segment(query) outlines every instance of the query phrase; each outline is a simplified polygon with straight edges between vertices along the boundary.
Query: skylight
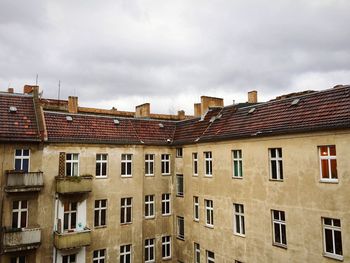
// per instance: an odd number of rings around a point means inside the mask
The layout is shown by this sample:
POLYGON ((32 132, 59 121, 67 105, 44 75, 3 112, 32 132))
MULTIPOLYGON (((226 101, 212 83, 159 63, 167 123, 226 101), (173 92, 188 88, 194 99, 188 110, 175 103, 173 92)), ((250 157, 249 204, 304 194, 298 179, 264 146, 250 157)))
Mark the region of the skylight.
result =
POLYGON ((164 128, 164 125, 161 123, 159 123, 159 127, 162 128, 164 128))
POLYGON ((69 122, 72 122, 73 120, 72 116, 66 116, 66 120, 69 122))
POLYGON ((120 123, 118 119, 115 119, 113 120, 114 124, 119 125, 120 123))
POLYGON ((9 108, 9 112, 13 112, 13 113, 17 112, 17 107, 13 106, 10 106, 9 108))
POLYGON ((256 109, 257 108, 251 108, 248 112, 248 114, 252 114, 256 109))
POLYGON ((300 101, 300 99, 298 98, 296 99, 294 99, 291 103, 291 105, 297 105, 300 101))

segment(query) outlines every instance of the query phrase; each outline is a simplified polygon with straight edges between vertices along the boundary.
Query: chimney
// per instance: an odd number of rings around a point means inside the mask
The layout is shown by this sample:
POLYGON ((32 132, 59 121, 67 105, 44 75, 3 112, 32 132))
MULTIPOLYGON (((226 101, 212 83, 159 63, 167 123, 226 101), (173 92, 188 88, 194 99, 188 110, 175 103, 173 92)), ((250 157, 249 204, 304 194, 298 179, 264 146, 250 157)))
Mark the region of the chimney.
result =
POLYGON ((206 96, 201 96, 201 115, 203 116, 207 111, 210 107, 223 107, 224 105, 223 100, 222 98, 218 98, 206 96))
POLYGON ((36 88, 38 91, 39 87, 40 86, 35 85, 24 85, 23 92, 25 94, 31 94, 36 88))
POLYGON ((184 110, 180 110, 179 112, 178 110, 178 119, 180 120, 184 120, 185 118, 185 111, 184 110))
POLYGON ((256 103, 258 102, 257 97, 257 91, 255 90, 251 91, 249 91, 248 94, 248 103, 256 103))
POLYGON ((135 111, 135 117, 140 118, 138 117, 145 118, 149 118, 150 116, 150 103, 146 103, 136 106, 135 111))
POLYGON ((7 92, 10 93, 14 93, 14 89, 12 88, 8 88, 7 92))
POLYGON ((68 112, 71 113, 77 113, 78 111, 78 97, 74 96, 69 96, 68 99, 68 112))
POLYGON ((200 117, 201 115, 201 103, 195 103, 194 106, 194 116, 196 117, 200 117))

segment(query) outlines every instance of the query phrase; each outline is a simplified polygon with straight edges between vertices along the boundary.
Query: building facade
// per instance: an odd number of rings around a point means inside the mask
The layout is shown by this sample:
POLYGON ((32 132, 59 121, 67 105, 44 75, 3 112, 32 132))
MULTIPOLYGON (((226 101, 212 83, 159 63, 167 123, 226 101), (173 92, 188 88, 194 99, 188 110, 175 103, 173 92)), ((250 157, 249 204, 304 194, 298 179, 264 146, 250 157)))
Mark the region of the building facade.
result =
POLYGON ((225 106, 222 99, 202 96, 201 103, 195 104, 195 116, 186 116, 182 110, 176 115, 151 114, 149 104, 138 105, 134 112, 95 109, 79 107, 77 97, 70 97, 67 102, 40 98, 37 86, 25 86, 23 95, 10 92, 0 92, 1 200, 0 209, 1 239, 0 261, 5 263, 42 262, 72 263, 81 262, 207 262, 350 262, 350 161, 350 86, 340 86, 324 91, 289 94, 264 103, 258 103, 256 92, 249 92, 248 102, 225 106))

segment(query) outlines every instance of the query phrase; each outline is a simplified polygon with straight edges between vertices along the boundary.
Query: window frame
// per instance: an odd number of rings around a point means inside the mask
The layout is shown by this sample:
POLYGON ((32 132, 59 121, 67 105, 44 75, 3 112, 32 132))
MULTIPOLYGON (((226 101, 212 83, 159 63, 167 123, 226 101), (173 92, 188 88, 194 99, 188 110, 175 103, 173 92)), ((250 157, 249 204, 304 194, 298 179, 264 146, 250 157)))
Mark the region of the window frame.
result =
POLYGON ((106 249, 97 249, 99 250, 94 250, 93 253, 93 263, 103 263, 107 262, 106 259, 106 249), (103 255, 101 255, 101 252, 103 252, 103 255), (95 255, 95 251, 96 253, 98 255, 95 255))
POLYGON ((167 175, 171 175, 171 164, 170 159, 171 161, 170 154, 161 154, 161 174, 165 176, 167 175))
POLYGON ((185 240, 185 226, 184 217, 182 216, 177 216, 177 221, 176 219, 177 225, 176 223, 177 227, 177 238, 181 240, 185 240))
POLYGON ((150 177, 154 176, 155 174, 155 161, 154 163, 155 158, 155 154, 145 154, 144 160, 145 162, 145 167, 144 165, 145 171, 145 176, 150 177))
POLYGON ((132 244, 124 244, 126 245, 121 245, 120 248, 120 258, 119 256, 120 260, 120 263, 127 263, 132 263, 132 244), (127 256, 130 255, 130 261, 128 262, 127 260, 127 256))
POLYGON ((162 201, 161 199, 162 205, 162 216, 170 216, 172 214, 171 209, 171 194, 169 193, 162 193, 162 201))
POLYGON ((145 239, 144 246, 144 251, 145 263, 154 263, 155 261, 156 254, 155 253, 155 239, 153 238, 149 238, 151 239, 145 239), (150 258, 145 257, 148 255, 150 258), (148 250, 148 254, 147 252, 148 250))
POLYGON ((205 210, 205 226, 210 228, 214 228, 214 205, 213 200, 205 199, 204 198, 205 210))
POLYGON ((120 217, 120 224, 124 225, 125 224, 131 224, 133 220, 133 213, 132 208, 133 198, 131 197, 122 197, 121 200, 120 217), (128 219, 128 212, 130 209, 130 221, 126 220, 128 219), (128 200, 130 200, 130 204, 128 204, 128 200))
POLYGON ((195 242, 194 243, 194 263, 200 263, 200 254, 201 256, 200 244, 195 242))
POLYGON ((213 177, 213 156, 211 151, 205 151, 204 153, 203 151, 204 163, 204 176, 207 177, 213 177))
POLYGON ((343 253, 343 241, 341 227, 341 220, 339 219, 332 218, 326 217, 322 217, 322 224, 323 244, 323 255, 326 257, 334 259, 341 260, 341 262, 344 258, 343 253), (327 241, 326 234, 326 230, 330 230, 332 233, 332 248, 334 252, 335 253, 333 253, 326 251, 327 247, 326 246, 327 241), (336 251, 335 238, 335 231, 340 232, 341 245, 340 243, 341 247, 342 254, 336 254, 335 249, 336 251), (325 223, 326 218, 327 219, 331 220, 331 225, 325 223), (334 220, 338 220, 339 222, 339 226, 334 225, 334 220))
POLYGON ((268 149, 269 155, 269 179, 272 181, 283 181, 284 179, 284 175, 283 177, 284 172, 283 165, 283 152, 282 147, 278 147, 274 148, 270 148, 268 149), (275 169, 276 167, 276 178, 273 178, 273 162, 277 163, 276 164, 275 169), (272 152, 274 151, 275 153, 275 157, 272 157, 272 152), (281 154, 280 156, 279 154, 279 149, 281 154))
POLYGON ((96 156, 96 161, 95 178, 98 179, 107 178, 108 176, 108 154, 104 153, 97 153, 96 156), (106 174, 103 175, 103 168, 104 164, 106 166, 105 168, 106 174), (99 174, 97 174, 98 166, 99 165, 100 165, 99 170, 99 174), (106 156, 106 158, 104 161, 103 156, 106 156), (100 159, 97 158, 100 157, 100 159))
POLYGON ((29 211, 29 201, 27 200, 13 200, 12 205, 12 228, 26 228, 28 227, 29 211), (24 213, 25 215, 25 223, 23 227, 22 225, 22 218, 23 220, 22 214, 24 213), (14 208, 15 201, 16 202, 18 202, 18 208, 14 208), (26 207, 24 209, 22 206, 24 201, 26 203, 26 207), (16 220, 17 222, 14 222, 15 217, 15 213, 17 213, 16 220), (16 227, 15 224, 16 223, 16 227))
POLYGON ((162 236, 162 259, 164 260, 171 259, 172 255, 172 251, 171 236, 169 235, 167 236, 162 236), (168 253, 163 253, 163 252, 167 252, 168 253))
POLYGON ((133 154, 129 153, 122 153, 121 156, 121 169, 120 173, 122 178, 127 178, 132 177, 133 164, 132 160, 133 158, 133 154), (130 172, 129 169, 129 165, 127 164, 130 164, 130 172), (123 171, 123 165, 124 167, 124 174, 123 171), (130 157, 130 159, 127 158, 130 157))
POLYGON ((242 179, 243 177, 243 154, 241 149, 235 149, 233 150, 232 151, 232 169, 233 167, 232 174, 232 178, 237 179, 242 179), (236 168, 237 165, 237 169, 236 168), (237 170, 237 174, 236 173, 237 170))
POLYGON ((77 255, 76 253, 72 253, 74 254, 62 255, 62 263, 64 262, 64 258, 67 257, 67 261, 68 259, 67 263, 76 263, 77 261, 77 255), (70 261, 72 260, 71 257, 74 256, 74 261, 70 261))
POLYGON ((287 243, 288 245, 287 238, 287 232, 286 219, 286 215, 285 211, 277 210, 271 210, 272 228, 272 240, 273 245, 278 247, 287 248, 287 243), (280 242, 276 241, 275 225, 278 225, 280 242), (275 218, 274 216, 274 212, 277 212, 278 214, 278 218, 275 218), (284 235, 285 243, 283 243, 283 235, 284 235), (282 216, 282 214, 284 219, 283 221, 282 216), (284 227, 284 232, 283 229, 283 225, 284 227))
POLYGON ((66 153, 65 156, 65 176, 70 177, 80 176, 80 154, 78 153, 66 153), (68 164, 70 164, 70 174, 66 173, 68 172, 68 164), (73 172, 75 171, 74 164, 77 164, 76 174, 73 172), (68 161, 68 156, 71 155, 71 159, 69 160, 68 161), (77 156, 77 159, 74 159, 74 156, 77 156))
POLYGON ((234 234, 238 236, 245 237, 245 220, 244 205, 242 204, 234 203, 233 206, 233 230, 234 234), (237 224, 238 222, 239 226, 240 231, 239 232, 237 228, 237 224))
POLYGON ((176 174, 176 196, 179 197, 184 197, 184 178, 183 174, 176 174))
POLYGON ((107 209, 108 203, 107 199, 97 199, 99 200, 95 200, 94 213, 94 228, 99 228, 108 226, 107 225, 107 209), (98 216, 98 221, 96 226, 96 224, 96 213, 98 216), (104 214, 104 220, 105 224, 102 224, 102 218, 104 214), (103 206, 103 201, 105 201, 105 206, 103 206), (98 204, 97 208, 96 206, 98 204), (97 203, 95 202, 99 202, 97 203))
POLYGON ((192 174, 194 177, 198 177, 198 152, 193 152, 192 155, 192 174))
POLYGON ((18 255, 10 257, 10 263, 25 263, 27 262, 26 257, 25 255, 21 255, 19 256, 18 255))
POLYGON ((75 201, 71 202, 68 201, 63 203, 63 232, 77 231, 78 212, 78 202, 75 201), (73 228, 71 228, 72 224, 72 215, 75 215, 75 227, 73 228), (65 228, 65 219, 66 219, 65 215, 68 215, 68 220, 67 225, 68 223, 68 228, 65 228), (70 210, 65 210, 65 204, 68 204, 68 209, 70 210), (74 203, 76 206, 76 210, 73 210, 72 206, 73 206, 74 203))
POLYGON ((318 146, 319 159, 320 173, 320 182, 333 183, 338 183, 339 181, 337 167, 337 160, 336 149, 336 145, 320 145, 322 146, 318 146), (325 160, 327 161, 328 169, 328 177, 323 177, 322 161, 325 160), (336 178, 333 178, 332 175, 332 163, 333 159, 335 162, 336 178), (322 155, 322 147, 327 147, 327 155, 322 155), (331 147, 335 147, 334 148, 335 155, 331 155, 331 147))
POLYGON ((193 196, 193 219, 195 222, 199 222, 200 218, 200 208, 199 197, 197 196, 193 196))
POLYGON ((150 194, 152 195, 145 195, 144 200, 144 215, 145 219, 151 219, 155 218, 155 195, 150 194))
POLYGON ((28 148, 22 148, 20 149, 14 149, 14 160, 13 167, 17 172, 16 167, 16 160, 18 160, 20 161, 20 165, 21 169, 19 171, 30 172, 30 163, 31 157, 30 159, 31 154, 31 150, 28 148), (28 167, 27 171, 24 169, 23 168, 23 164, 24 160, 28 160, 28 167), (24 155, 24 151, 25 151, 28 150, 28 156, 24 155), (17 151, 21 151, 21 155, 17 155, 16 153, 17 151))
POLYGON ((176 158, 183 158, 183 148, 182 147, 178 147, 177 149, 176 147, 176 158))
POLYGON ((206 251, 206 263, 215 263, 215 253, 211 251, 207 250, 206 251), (212 254, 212 255, 209 254, 213 253, 212 254))

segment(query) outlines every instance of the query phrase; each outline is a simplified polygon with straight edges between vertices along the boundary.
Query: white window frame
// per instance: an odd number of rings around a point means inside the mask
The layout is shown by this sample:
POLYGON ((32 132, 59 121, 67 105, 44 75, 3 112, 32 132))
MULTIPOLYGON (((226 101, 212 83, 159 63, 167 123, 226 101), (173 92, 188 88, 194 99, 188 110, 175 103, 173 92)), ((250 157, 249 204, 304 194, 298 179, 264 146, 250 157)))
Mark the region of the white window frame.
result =
POLYGON ((232 150, 232 166, 233 170, 232 173, 232 177, 235 178, 242 179, 243 177, 243 163, 242 150, 240 149, 234 149, 236 150, 232 150), (235 169, 236 167, 237 165, 237 169, 235 169), (236 173, 237 170, 237 175, 236 173))
POLYGON ((328 218, 329 217, 324 217, 322 218, 323 232, 323 242, 324 252, 324 256, 335 259, 339 260, 343 260, 343 254, 336 254, 335 251, 335 231, 340 232, 341 244, 342 248, 342 252, 344 252, 343 249, 342 238, 341 223, 340 219, 328 218), (332 231, 332 237, 333 249, 333 253, 331 252, 326 251, 326 230, 328 230, 332 231), (331 220, 331 225, 325 223, 325 219, 327 219, 331 220), (334 224, 334 220, 339 220, 339 225, 341 226, 337 226, 334 224))
POLYGON ((283 158, 283 151, 281 147, 276 147, 278 148, 269 148, 269 164, 270 176, 270 180, 277 181, 283 181, 283 158), (276 164, 276 178, 273 178, 273 172, 272 163, 275 162, 276 164), (272 152, 274 151, 275 153, 275 157, 272 157, 272 152), (279 148, 281 151, 281 157, 279 154, 279 148), (281 173, 282 170, 282 175, 281 173))
POLYGON ((67 263, 77 263, 77 254, 73 254, 75 253, 67 255, 62 255, 62 262, 64 261, 64 257, 67 257, 67 263), (74 258, 72 261, 71 258, 73 255, 74 257, 74 258))
POLYGON ((335 153, 336 151, 336 146, 334 145, 323 145, 318 147, 319 154, 320 170, 320 181, 325 182, 338 182, 338 174, 335 175, 337 176, 336 178, 332 178, 331 160, 335 160, 336 164, 336 170, 337 168, 337 160, 336 155, 330 155, 330 147, 334 147, 335 153), (327 160, 328 166, 328 177, 324 178, 323 176, 322 169, 322 160, 327 160), (321 147, 327 147, 327 155, 322 156, 321 147))
POLYGON ((107 225, 107 203, 108 203, 107 199, 98 199, 100 200, 95 200, 94 215, 94 227, 103 227, 107 225), (106 224, 102 225, 102 213, 104 210, 105 214, 105 223, 106 224), (95 225, 95 216, 96 212, 98 215, 98 225, 95 225), (105 206, 102 205, 103 201, 105 201, 105 206), (97 208, 96 206, 96 202, 98 202, 97 204, 97 208))
POLYGON ((106 262, 106 249, 100 249, 98 250, 94 250, 93 253, 93 263, 99 263, 106 262), (95 255, 95 253, 96 251, 97 252, 96 254, 98 255, 95 255))
POLYGON ((132 246, 131 244, 127 244, 125 245, 121 245, 120 248, 120 263, 132 263, 132 246), (126 256, 130 255, 130 262, 128 262, 126 257, 128 257, 126 256), (123 260, 122 258, 123 256, 123 260))
POLYGON ((155 195, 145 195, 145 217, 146 219, 150 219, 155 218, 155 195))
POLYGON ((286 248, 288 243, 287 240, 286 218, 285 212, 284 211, 276 210, 271 210, 272 224, 273 243, 273 245, 282 247, 286 248), (275 225, 277 225, 278 226, 280 235, 279 234, 280 242, 276 241, 275 236, 275 225), (284 225, 285 233, 285 245, 283 242, 283 230, 282 232, 283 227, 284 225), (274 212, 277 212, 278 214, 278 218, 275 218, 274 216, 274 212), (284 219, 283 221, 282 216, 283 214, 284 219))
POLYGON ((181 216, 177 216, 177 238, 183 240, 185 240, 185 226, 184 217, 181 216), (182 232, 184 233, 181 233, 182 232))
POLYGON ((78 215, 78 202, 67 202, 68 204, 69 210, 65 211, 63 211, 63 230, 64 232, 68 232, 72 230, 75 231, 76 231, 77 227, 78 215), (64 229, 64 223, 66 213, 68 216, 68 229, 64 229), (71 228, 72 214, 75 214, 75 228, 71 228), (72 204, 76 203, 76 210, 73 210, 72 205, 72 204))
POLYGON ((97 173, 97 167, 98 163, 100 165, 99 174, 96 173, 95 178, 107 178, 108 176, 108 154, 103 153, 99 153, 97 154, 96 155, 96 171, 97 173), (101 168, 105 165, 106 167, 106 173, 107 174, 103 175, 103 168, 101 168), (106 158, 104 161, 103 156, 107 157, 106 158))
POLYGON ((204 152, 204 173, 205 177, 212 177, 213 175, 213 163, 212 152, 210 151, 206 151, 208 152, 204 152))
POLYGON ((154 176, 154 163, 155 155, 153 154, 145 154, 145 176, 154 176))
POLYGON ((65 168, 65 176, 75 176, 80 176, 79 169, 80 167, 79 163, 80 157, 79 153, 66 153, 65 168), (70 174, 68 175, 67 172, 67 165, 70 164, 70 174), (68 158, 69 154, 71 157, 71 159, 69 161, 68 158), (75 168, 75 163, 76 165, 76 170, 75 168), (77 157, 77 159, 73 158, 76 157, 77 157), (75 172, 76 171, 76 174, 75 172))
POLYGON ((13 214, 16 213, 17 213, 17 226, 14 226, 14 222, 12 222, 12 226, 16 228, 27 228, 28 224, 28 216, 29 208, 28 210, 29 204, 28 200, 15 200, 12 202, 12 221, 14 216, 13 214), (22 225, 22 213, 25 213, 26 222, 24 227, 20 226, 22 225), (18 202, 18 208, 13 208, 15 202, 18 202), (26 207, 24 209, 23 206, 24 201, 26 203, 26 207))
POLYGON ((233 206, 233 226, 234 234, 240 236, 245 237, 245 222, 244 209, 244 205, 242 204, 234 203, 233 206), (239 226, 239 231, 237 228, 237 223, 239 226))
POLYGON ((200 263, 200 255, 201 253, 200 248, 200 244, 196 243, 194 243, 194 263, 200 263))
POLYGON ((123 153, 125 154, 121 154, 121 177, 125 178, 130 177, 132 177, 132 168, 133 170, 132 163, 132 159, 133 155, 128 153, 123 153), (125 173, 123 175, 123 167, 124 165, 124 169, 125 173), (130 172, 128 168, 129 166, 128 164, 130 164, 130 170, 130 172))
POLYGON ((206 263, 215 263, 215 253, 211 251, 207 250, 206 251, 206 263), (211 254, 213 255, 210 255, 211 254))
POLYGON ((199 197, 197 196, 193 196, 193 217, 194 221, 199 222, 199 215, 200 217, 199 211, 200 213, 199 208, 200 210, 199 197))
POLYGON ((132 209, 132 203, 133 201, 131 197, 123 197, 125 198, 121 198, 121 219, 123 219, 123 222, 119 222, 122 224, 128 224, 132 223, 133 216, 132 209), (130 221, 127 221, 128 210, 130 210, 130 221), (130 204, 128 204, 128 200, 130 200, 130 204))
POLYGON ((161 154, 161 171, 162 175, 170 175, 171 173, 171 167, 170 158, 170 154, 161 154))
POLYGON ((183 148, 176 148, 176 158, 182 158, 183 156, 183 148))
POLYGON ((192 172, 193 176, 198 176, 198 154, 199 153, 195 152, 193 153, 192 154, 192 172))
POLYGON ((168 259, 172 258, 171 257, 171 236, 162 236, 162 258, 163 260, 168 259), (165 251, 165 255, 163 255, 163 250, 165 251))
POLYGON ((177 174, 176 177, 176 195, 179 197, 184 197, 184 178, 183 174, 177 174), (180 183, 181 181, 181 185, 180 183))
POLYGON ((31 153, 30 149, 26 148, 22 148, 24 149, 15 149, 14 154, 14 162, 13 166, 15 171, 16 169, 16 160, 20 160, 20 170, 23 170, 23 162, 24 160, 28 160, 28 172, 30 172, 30 157, 31 153), (28 156, 26 155, 24 155, 24 151, 27 150, 28 150, 28 156), (20 151, 21 154, 20 155, 16 155, 16 151, 20 151))
POLYGON ((154 263, 155 261, 155 239, 153 238, 149 239, 145 239, 145 263, 154 263), (147 255, 146 251, 148 251, 148 254, 149 258, 146 257, 147 255), (153 254, 153 258, 151 257, 153 254))
POLYGON ((206 217, 205 223, 207 227, 213 228, 214 226, 214 211, 213 200, 205 199, 204 201, 205 205, 206 217))
POLYGON ((163 193, 162 196, 162 216, 167 216, 171 215, 171 194, 169 193, 163 193))

